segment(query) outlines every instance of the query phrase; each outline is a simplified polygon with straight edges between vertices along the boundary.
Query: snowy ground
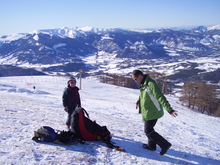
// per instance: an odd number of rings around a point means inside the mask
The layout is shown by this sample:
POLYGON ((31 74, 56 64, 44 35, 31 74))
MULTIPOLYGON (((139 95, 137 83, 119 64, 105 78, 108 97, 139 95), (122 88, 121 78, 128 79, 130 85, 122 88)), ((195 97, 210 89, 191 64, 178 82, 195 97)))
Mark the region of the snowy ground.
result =
POLYGON ((165 165, 170 164, 220 164, 220 129, 219 125, 220 119, 213 117, 197 113, 190 110, 178 103, 178 98, 171 96, 166 96, 171 104, 179 113, 178 118, 173 118, 167 112, 158 122, 155 129, 169 141, 174 145, 165 155, 161 156, 159 146, 155 152, 149 151, 142 148, 142 144, 148 142, 143 130, 143 123, 140 116, 135 108, 135 103, 139 93, 137 90, 114 86, 100 83, 95 80, 83 79, 82 84, 82 90, 80 90, 82 105, 88 112, 91 118, 101 125, 106 125, 113 135, 113 141, 118 145, 126 149, 126 153, 108 149, 104 143, 97 141, 84 144, 66 145, 61 145, 50 143, 37 143, 31 140, 33 136, 34 131, 43 126, 50 126, 57 130, 65 130, 65 126, 66 114, 63 109, 61 99, 63 90, 66 85, 66 79, 59 77, 40 76, 38 77, 0 77, 0 107, 1 111, 0 122, 0 164, 12 165, 56 165, 60 164, 65 165, 73 165, 102 164, 109 165, 150 164, 154 165, 159 164, 165 165), (32 86, 36 86, 35 91, 32 86))

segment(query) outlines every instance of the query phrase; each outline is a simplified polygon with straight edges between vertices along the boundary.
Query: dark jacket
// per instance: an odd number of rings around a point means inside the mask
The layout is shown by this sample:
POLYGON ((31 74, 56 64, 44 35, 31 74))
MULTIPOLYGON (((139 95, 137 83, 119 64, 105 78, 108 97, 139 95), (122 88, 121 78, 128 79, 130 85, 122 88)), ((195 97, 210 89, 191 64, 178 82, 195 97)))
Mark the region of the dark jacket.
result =
POLYGON ((73 87, 68 86, 68 87, 64 89, 63 95, 62 97, 63 105, 64 107, 68 107, 68 112, 74 110, 77 106, 81 107, 81 103, 80 96, 78 90, 79 92, 79 88, 75 86, 76 87, 71 88, 73 87))

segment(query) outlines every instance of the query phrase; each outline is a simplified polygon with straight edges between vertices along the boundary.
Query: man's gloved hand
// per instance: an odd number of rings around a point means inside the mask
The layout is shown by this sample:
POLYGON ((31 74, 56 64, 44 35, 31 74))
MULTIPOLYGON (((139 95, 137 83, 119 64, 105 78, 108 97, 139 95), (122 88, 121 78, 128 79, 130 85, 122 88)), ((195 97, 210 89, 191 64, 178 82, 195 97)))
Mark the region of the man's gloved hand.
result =
POLYGON ((64 109, 67 113, 68 111, 68 107, 64 107, 64 109))

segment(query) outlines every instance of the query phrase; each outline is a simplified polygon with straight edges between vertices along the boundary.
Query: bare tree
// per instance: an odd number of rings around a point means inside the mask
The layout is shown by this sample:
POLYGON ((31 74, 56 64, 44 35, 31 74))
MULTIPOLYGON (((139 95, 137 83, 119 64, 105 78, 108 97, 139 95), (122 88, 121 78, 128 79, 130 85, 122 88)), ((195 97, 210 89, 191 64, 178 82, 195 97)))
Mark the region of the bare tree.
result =
POLYGON ((195 100, 197 96, 197 91, 198 87, 196 83, 194 82, 190 82, 183 85, 182 93, 181 91, 182 95, 180 98, 180 101, 182 101, 186 103, 188 103, 187 107, 195 109, 194 108, 195 104, 195 100))
POLYGON ((197 107, 199 112, 203 113, 207 113, 208 115, 212 115, 219 114, 218 110, 219 104, 219 99, 217 99, 217 91, 215 86, 210 84, 206 84, 200 81, 201 82, 191 82, 184 84, 182 91, 182 96, 180 97, 180 101, 187 103, 187 107, 194 109, 197 107))
POLYGON ((215 109, 217 109, 217 105, 216 101, 217 97, 216 87, 215 86, 210 84, 206 84, 202 82, 198 82, 198 97, 196 99, 196 105, 198 108, 198 109, 201 113, 205 113, 206 111, 210 116, 214 110, 215 109))
POLYGON ((136 86, 134 82, 131 78, 131 77, 121 75, 117 74, 113 74, 106 73, 102 74, 102 76, 100 76, 100 82, 105 83, 111 84, 114 85, 126 87, 130 88, 134 88, 136 86))
POLYGON ((216 110, 216 111, 213 112, 214 116, 219 117, 220 117, 220 99, 218 99, 218 106, 216 110))
POLYGON ((166 73, 161 73, 154 71, 146 71, 147 74, 150 75, 151 78, 155 80, 160 88, 165 95, 168 91, 168 79, 166 75, 164 74, 166 73))

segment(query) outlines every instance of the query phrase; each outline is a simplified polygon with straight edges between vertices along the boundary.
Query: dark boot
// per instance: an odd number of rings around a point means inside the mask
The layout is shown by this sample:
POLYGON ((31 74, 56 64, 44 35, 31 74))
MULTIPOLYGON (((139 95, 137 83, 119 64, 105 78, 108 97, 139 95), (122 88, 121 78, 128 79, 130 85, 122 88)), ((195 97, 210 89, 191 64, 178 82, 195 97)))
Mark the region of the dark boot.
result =
POLYGON ((143 144, 142 147, 149 150, 154 151, 156 150, 156 144, 152 139, 148 138, 148 144, 143 144))
POLYGON ((155 151, 156 149, 156 144, 153 140, 153 139, 148 138, 148 146, 152 149, 150 150, 155 151))
POLYGON ((148 138, 153 140, 153 142, 160 146, 162 150, 161 149, 160 155, 164 155, 171 146, 171 143, 170 143, 160 135, 156 132, 153 132, 149 134, 148 137, 148 138))

